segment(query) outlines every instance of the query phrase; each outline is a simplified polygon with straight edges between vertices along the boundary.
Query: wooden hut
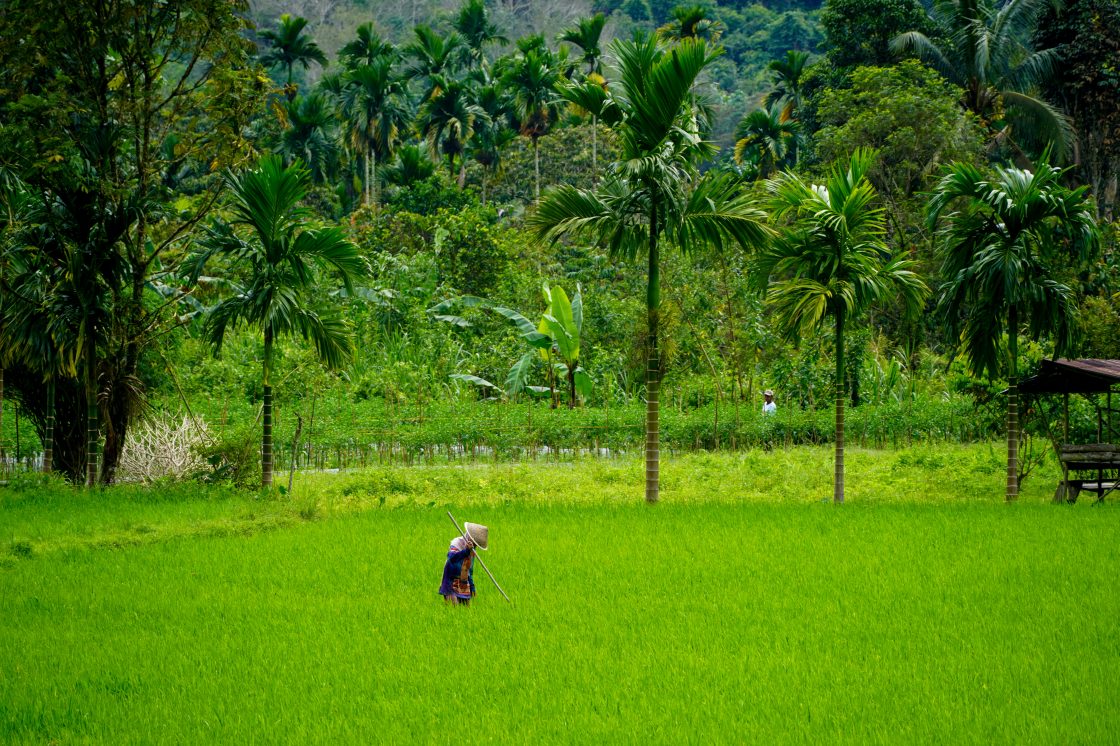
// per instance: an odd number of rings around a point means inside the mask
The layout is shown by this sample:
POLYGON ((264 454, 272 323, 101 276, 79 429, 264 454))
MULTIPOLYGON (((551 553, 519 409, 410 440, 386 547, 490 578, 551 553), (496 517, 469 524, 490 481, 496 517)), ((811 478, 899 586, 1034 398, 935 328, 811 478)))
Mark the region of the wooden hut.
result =
POLYGON ((1020 391, 1029 396, 1062 395, 1062 439, 1054 444, 1062 469, 1062 477, 1055 494, 1055 501, 1074 501, 1081 490, 1095 492, 1100 500, 1120 484, 1120 413, 1113 409, 1112 397, 1113 389, 1120 386, 1120 360, 1082 359, 1043 360, 1038 373, 1022 382, 1020 391), (1069 415, 1069 398, 1071 394, 1094 396, 1097 407, 1097 430, 1095 443, 1070 444, 1069 415), (1100 401, 1101 394, 1104 398, 1103 407, 1100 401))

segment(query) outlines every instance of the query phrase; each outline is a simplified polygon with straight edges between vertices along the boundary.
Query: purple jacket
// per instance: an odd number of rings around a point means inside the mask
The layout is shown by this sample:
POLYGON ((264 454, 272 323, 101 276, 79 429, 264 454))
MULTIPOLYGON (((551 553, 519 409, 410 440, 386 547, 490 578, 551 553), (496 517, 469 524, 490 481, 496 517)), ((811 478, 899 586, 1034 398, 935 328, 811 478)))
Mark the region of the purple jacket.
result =
POLYGON ((475 585, 473 579, 473 551, 467 547, 465 538, 458 537, 451 542, 444 567, 442 580, 438 593, 445 596, 455 595, 461 598, 472 598, 475 593, 475 585))

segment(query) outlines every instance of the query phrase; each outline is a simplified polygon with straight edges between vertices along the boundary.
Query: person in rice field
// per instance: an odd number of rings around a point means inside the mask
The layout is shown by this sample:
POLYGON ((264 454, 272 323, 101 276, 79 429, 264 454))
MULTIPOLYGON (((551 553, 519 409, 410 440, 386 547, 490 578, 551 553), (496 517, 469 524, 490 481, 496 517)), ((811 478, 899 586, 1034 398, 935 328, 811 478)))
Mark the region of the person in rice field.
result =
POLYGON ((443 576, 439 591, 447 604, 468 606, 476 591, 473 575, 474 553, 475 548, 488 549, 488 530, 486 526, 465 522, 465 534, 457 537, 451 541, 443 571, 443 576))

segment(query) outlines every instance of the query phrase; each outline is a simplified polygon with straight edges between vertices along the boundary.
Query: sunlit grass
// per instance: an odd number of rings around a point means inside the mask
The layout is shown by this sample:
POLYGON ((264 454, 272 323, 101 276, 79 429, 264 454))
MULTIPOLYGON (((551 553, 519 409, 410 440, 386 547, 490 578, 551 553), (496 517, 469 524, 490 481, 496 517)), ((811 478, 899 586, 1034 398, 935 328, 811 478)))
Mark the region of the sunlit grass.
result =
POLYGON ((489 524, 493 549, 484 558, 513 599, 507 605, 478 571, 479 598, 469 610, 446 608, 435 593, 450 526, 441 506, 376 510, 248 536, 186 538, 116 551, 71 549, 16 562, 1 571, 0 741, 11 742, 428 742, 458 741, 467 722, 472 741, 493 742, 1107 742, 1120 728, 1112 691, 1120 675, 1120 598, 1112 581, 1120 570, 1120 515, 1115 507, 977 504, 670 503, 652 509, 640 504, 496 504, 456 507, 457 517, 489 524))

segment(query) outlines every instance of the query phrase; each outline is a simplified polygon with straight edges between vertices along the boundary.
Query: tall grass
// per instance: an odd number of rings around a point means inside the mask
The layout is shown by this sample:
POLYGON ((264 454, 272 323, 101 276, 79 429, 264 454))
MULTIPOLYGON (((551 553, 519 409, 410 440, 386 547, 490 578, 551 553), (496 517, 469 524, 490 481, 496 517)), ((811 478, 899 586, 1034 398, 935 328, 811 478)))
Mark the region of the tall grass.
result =
POLYGON ((489 504, 455 508, 459 518, 489 524, 492 548, 485 558, 514 601, 507 605, 478 572, 480 595, 469 610, 445 607, 435 593, 450 527, 440 505, 373 511, 252 536, 188 538, 119 551, 71 550, 21 561, 1 571, 0 742, 219 743, 609 742, 1087 743, 1112 741, 1120 728, 1120 712, 1111 703, 1120 671, 1120 600, 1112 581, 1120 569, 1120 517, 1115 506, 1002 505, 992 502, 951 505, 709 504, 489 504))

